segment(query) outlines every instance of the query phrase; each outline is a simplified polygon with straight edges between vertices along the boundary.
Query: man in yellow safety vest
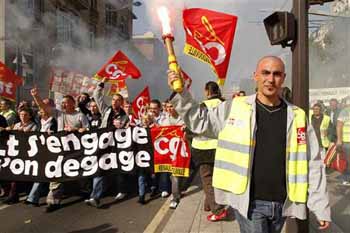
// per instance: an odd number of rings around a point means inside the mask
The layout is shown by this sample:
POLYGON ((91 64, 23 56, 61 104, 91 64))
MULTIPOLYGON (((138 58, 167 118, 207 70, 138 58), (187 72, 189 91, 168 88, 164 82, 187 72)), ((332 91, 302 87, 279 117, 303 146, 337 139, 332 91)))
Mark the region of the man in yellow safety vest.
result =
POLYGON ((322 105, 318 103, 317 103, 313 105, 313 113, 310 117, 310 122, 312 125, 315 131, 319 144, 320 147, 323 148, 322 153, 324 153, 328 148, 330 144, 330 142, 328 132, 330 131, 331 123, 330 125, 331 120, 329 116, 323 114, 322 109, 322 105))
MULTIPOLYGON (((192 132, 212 138, 218 138, 218 145, 216 150, 213 179, 213 185, 215 189, 215 199, 217 203, 232 206, 235 210, 236 217, 240 226, 241 232, 280 232, 282 228, 286 217, 290 216, 300 219, 307 219, 307 207, 314 213, 320 224, 319 229, 325 229, 329 227, 331 219, 329 201, 326 189, 326 179, 324 166, 319 151, 319 145, 313 127, 307 123, 307 117, 303 110, 281 98, 279 94, 286 76, 284 63, 280 58, 273 56, 266 56, 259 60, 254 76, 257 86, 257 93, 251 96, 243 97, 237 97, 230 101, 226 101, 212 109, 202 109, 192 98, 186 90, 179 93, 172 93, 170 101, 175 107, 187 126, 192 132)), ((169 87, 179 76, 174 72, 168 71, 168 81, 169 87)))
POLYGON ((346 105, 342 111, 341 111, 337 120, 337 150, 338 152, 342 152, 344 153, 347 160, 347 162, 348 166, 346 170, 342 175, 342 184, 348 186, 350 186, 350 105, 346 103, 346 105))
MULTIPOLYGON (((196 165, 199 169, 200 176, 205 196, 204 209, 206 211, 212 211, 207 217, 207 221, 218 221, 227 218, 227 211, 224 205, 220 205, 215 202, 214 190, 212 185, 212 181, 214 165, 215 156, 217 145, 217 140, 200 135, 198 135, 193 138, 192 143, 192 159, 196 165)), ((217 83, 211 81, 206 83, 205 88, 205 94, 207 99, 203 101, 201 107, 210 109, 215 107, 224 101, 223 100, 220 89, 217 83)))

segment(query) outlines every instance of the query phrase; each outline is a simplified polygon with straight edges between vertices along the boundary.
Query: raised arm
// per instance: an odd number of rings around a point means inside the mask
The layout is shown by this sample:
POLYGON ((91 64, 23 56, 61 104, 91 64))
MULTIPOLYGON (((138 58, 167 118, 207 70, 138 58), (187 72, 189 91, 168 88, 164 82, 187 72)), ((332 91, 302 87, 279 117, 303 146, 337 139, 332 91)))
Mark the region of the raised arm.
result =
MULTIPOLYGON (((219 133, 223 128, 228 117, 232 101, 225 101, 220 104, 216 108, 210 109, 194 101, 192 97, 188 91, 185 90, 181 93, 173 94, 170 102, 172 103, 176 110, 183 120, 185 124, 193 133, 202 135, 211 138, 217 138, 219 133)), ((172 83, 178 76, 174 72, 170 71, 168 73, 168 81, 170 87, 172 83)))
POLYGON ((44 104, 40 96, 39 95, 38 89, 36 88, 32 88, 30 92, 35 102, 39 107, 40 108, 44 110, 48 115, 52 116, 52 110, 50 106, 45 104, 44 104))
POLYGON ((106 79, 104 78, 97 86, 93 93, 93 97, 95 100, 101 114, 105 114, 104 113, 108 107, 104 101, 104 92, 103 94, 106 79))

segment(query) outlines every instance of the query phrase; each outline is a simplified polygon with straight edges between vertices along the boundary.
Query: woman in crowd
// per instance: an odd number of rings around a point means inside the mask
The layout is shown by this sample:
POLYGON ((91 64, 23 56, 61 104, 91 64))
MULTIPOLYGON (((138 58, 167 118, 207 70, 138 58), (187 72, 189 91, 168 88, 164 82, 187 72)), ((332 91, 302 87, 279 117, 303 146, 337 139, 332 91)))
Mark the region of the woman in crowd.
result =
MULTIPOLYGON (((35 124, 33 114, 31 109, 24 106, 19 108, 18 114, 20 119, 20 122, 16 123, 13 128, 13 130, 15 130, 25 132, 30 132, 37 131, 39 127, 35 124)), ((19 202, 19 197, 17 187, 17 182, 11 182, 11 185, 8 197, 7 198, 4 202, 6 204, 13 204, 19 202)), ((9 126, 8 130, 12 130, 9 126)))
MULTIPOLYGON (((40 108, 38 112, 38 116, 40 121, 40 132, 44 132, 51 134, 57 132, 57 123, 56 119, 49 115, 44 109, 40 108)), ((40 206, 39 205, 39 199, 45 188, 45 183, 35 182, 33 185, 29 195, 28 196, 26 202, 25 200, 25 204, 30 204, 36 207, 40 206)))

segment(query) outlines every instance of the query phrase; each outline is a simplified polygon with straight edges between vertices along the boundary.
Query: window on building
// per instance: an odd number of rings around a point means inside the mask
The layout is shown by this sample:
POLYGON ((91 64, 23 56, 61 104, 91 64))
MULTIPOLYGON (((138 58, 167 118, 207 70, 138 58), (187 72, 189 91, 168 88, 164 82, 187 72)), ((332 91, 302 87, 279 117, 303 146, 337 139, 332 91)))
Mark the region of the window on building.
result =
POLYGON ((90 27, 89 36, 89 44, 90 42, 89 47, 91 48, 95 48, 96 36, 96 27, 95 25, 91 25, 90 27))
POLYGON ((37 20, 40 20, 42 12, 44 9, 44 1, 42 0, 23 0, 21 6, 25 15, 30 17, 34 15, 37 20))
POLYGON ((68 13, 60 11, 58 11, 56 15, 57 38, 57 43, 74 43, 74 26, 77 22, 76 16, 74 16, 68 13))
POLYGON ((105 5, 105 9, 106 25, 109 26, 117 26, 118 16, 118 14, 116 8, 112 6, 114 5, 108 4, 105 5))
POLYGON ((27 9, 33 9, 34 7, 34 0, 25 0, 25 5, 27 9))
POLYGON ((125 16, 123 16, 120 18, 119 29, 123 34, 128 35, 128 29, 127 20, 125 16))
POLYGON ((91 0, 90 3, 90 8, 92 9, 96 9, 97 7, 97 0, 91 0))

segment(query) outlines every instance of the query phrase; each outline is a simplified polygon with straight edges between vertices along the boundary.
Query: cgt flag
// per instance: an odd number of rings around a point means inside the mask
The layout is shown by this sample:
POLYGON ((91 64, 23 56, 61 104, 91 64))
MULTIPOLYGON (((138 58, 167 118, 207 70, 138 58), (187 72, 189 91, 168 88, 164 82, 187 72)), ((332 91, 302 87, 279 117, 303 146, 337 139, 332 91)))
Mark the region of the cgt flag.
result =
POLYGON ((141 76, 141 72, 139 70, 123 52, 119 51, 97 72, 97 73, 94 77, 94 78, 99 80, 105 78, 110 82, 116 84, 117 80, 125 79, 129 77, 134 78, 132 79, 137 79, 141 76))
POLYGON ((16 92, 17 86, 23 85, 23 80, 4 64, 0 61, 0 96, 15 102, 16 98, 16 92))
POLYGON ((135 119, 137 119, 141 120, 144 113, 145 115, 147 108, 150 102, 150 95, 148 85, 134 100, 132 103, 132 107, 134 114, 135 119))
POLYGON ((213 71, 217 76, 219 85, 224 85, 229 64, 236 26, 238 18, 235 16, 200 8, 194 8, 190 9, 183 10, 183 22, 186 35, 186 41, 184 49, 184 53, 212 66, 213 71))
POLYGON ((125 98, 128 98, 128 91, 125 78, 120 80, 116 80, 116 82, 112 84, 109 93, 109 95, 112 96, 116 94, 120 94, 121 95, 125 98))
POLYGON ((165 126, 161 127, 155 127, 151 128, 151 135, 153 143, 154 149, 154 172, 171 172, 175 176, 181 176, 188 177, 189 175, 190 160, 191 158, 189 146, 187 140, 184 139, 184 132, 182 126, 165 126))

